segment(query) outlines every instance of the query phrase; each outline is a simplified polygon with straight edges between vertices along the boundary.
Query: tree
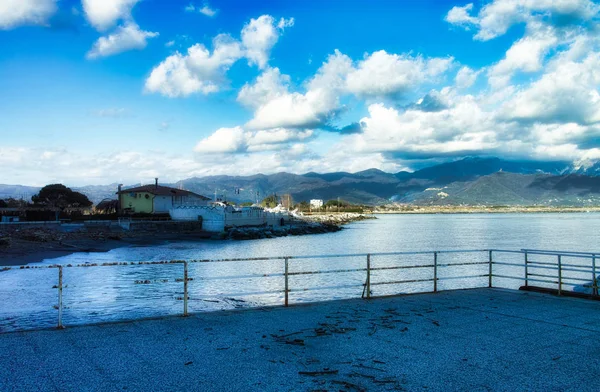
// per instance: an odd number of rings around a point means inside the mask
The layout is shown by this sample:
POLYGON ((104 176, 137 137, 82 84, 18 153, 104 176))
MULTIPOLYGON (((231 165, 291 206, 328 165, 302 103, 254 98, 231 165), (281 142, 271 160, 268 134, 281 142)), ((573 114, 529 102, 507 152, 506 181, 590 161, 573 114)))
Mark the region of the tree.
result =
POLYGON ((90 207, 92 203, 87 196, 79 192, 74 191, 67 187, 61 184, 52 184, 44 187, 36 195, 32 196, 32 200, 35 204, 39 204, 63 209, 70 207, 90 207))
POLYGON ((305 201, 301 201, 301 202, 295 205, 295 208, 299 209, 301 211, 307 211, 310 209, 310 205, 309 202, 305 201))
POLYGON ((16 199, 11 197, 3 200, 0 200, 0 208, 20 208, 27 207, 28 203, 25 200, 21 199, 16 199))
POLYGON ((263 207, 272 208, 276 207, 279 204, 277 199, 276 195, 271 195, 262 200, 261 204, 263 207))

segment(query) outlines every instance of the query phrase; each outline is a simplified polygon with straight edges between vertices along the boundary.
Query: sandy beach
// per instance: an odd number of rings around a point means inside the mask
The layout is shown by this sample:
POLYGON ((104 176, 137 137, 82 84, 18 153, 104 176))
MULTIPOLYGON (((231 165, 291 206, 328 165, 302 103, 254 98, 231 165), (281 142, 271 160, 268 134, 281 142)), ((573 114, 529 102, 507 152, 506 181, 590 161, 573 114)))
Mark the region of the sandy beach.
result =
POLYGON ((0 266, 8 266, 23 265, 40 262, 46 259, 50 259, 60 257, 79 252, 107 252, 113 249, 121 247, 151 245, 156 245, 168 242, 185 241, 196 241, 205 240, 209 237, 204 233, 191 234, 171 233, 156 233, 152 234, 140 233, 140 235, 125 237, 118 239, 92 239, 82 235, 81 238, 72 238, 68 241, 51 240, 44 242, 30 241, 16 238, 12 238, 10 247, 4 248, 0 248, 0 266))

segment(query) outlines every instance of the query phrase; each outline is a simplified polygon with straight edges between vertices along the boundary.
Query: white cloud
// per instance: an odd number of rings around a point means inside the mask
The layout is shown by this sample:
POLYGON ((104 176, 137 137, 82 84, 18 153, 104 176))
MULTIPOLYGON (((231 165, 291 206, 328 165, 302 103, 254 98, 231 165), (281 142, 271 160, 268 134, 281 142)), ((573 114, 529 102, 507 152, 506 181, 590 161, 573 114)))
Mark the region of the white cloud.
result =
POLYGON ((453 63, 453 58, 441 58, 425 59, 404 54, 400 55, 394 54, 388 54, 384 49, 371 54, 361 61, 357 65, 347 76, 347 90, 359 96, 367 97, 372 96, 379 97, 403 95, 417 86, 425 82, 430 81, 447 71, 453 63))
POLYGON ((583 60, 579 62, 568 60, 553 64, 554 69, 544 74, 541 78, 525 88, 521 89, 503 105, 501 114, 505 118, 523 121, 553 123, 561 123, 572 122, 582 124, 588 124, 600 122, 600 94, 598 90, 600 86, 600 53, 592 53, 583 60))
POLYGON ((98 31, 105 31, 114 26, 120 21, 131 22, 131 10, 135 4, 141 0, 82 0, 83 9, 87 19, 98 31))
POLYGON ((459 25, 469 29, 469 26, 477 23, 477 18, 471 16, 470 14, 473 8, 473 4, 470 3, 464 6, 454 6, 448 13, 445 18, 446 21, 452 24, 459 25))
POLYGON ((491 86, 504 86, 508 84, 512 76, 516 71, 529 72, 529 73, 542 70, 543 65, 543 61, 549 51, 560 42, 553 28, 546 26, 537 26, 534 31, 530 32, 524 37, 518 40, 508 49, 504 58, 490 69, 488 75, 491 86))
POLYGON ((375 52, 354 64, 351 58, 336 50, 322 65, 313 77, 305 83, 306 93, 290 91, 289 76, 281 76, 278 69, 267 69, 252 85, 246 84, 238 96, 238 101, 255 109, 254 117, 245 125, 251 129, 265 129, 281 127, 288 128, 328 128, 329 124, 343 108, 340 98, 350 95, 369 98, 382 97, 397 97, 404 94, 413 93, 423 84, 434 80, 448 70, 454 61, 450 58, 440 58, 426 59, 404 55, 389 54, 384 51, 375 52))
POLYGON ((247 148, 245 131, 240 127, 235 127, 233 128, 220 128, 208 137, 200 141, 195 147, 194 151, 200 153, 207 153, 211 154, 218 153, 235 153, 244 151, 247 148))
POLYGON ((304 130, 302 131, 280 128, 268 130, 252 131, 248 131, 239 126, 232 128, 220 128, 212 134, 198 142, 194 150, 195 152, 209 154, 236 153, 255 152, 286 149, 291 142, 296 142, 305 140, 313 136, 314 132, 311 130, 304 130))
POLYGON ((470 15, 474 8, 472 3, 462 7, 453 7, 446 16, 446 22, 468 28, 473 27, 478 30, 473 38, 484 41, 492 39, 505 34, 512 25, 523 23, 529 23, 535 20, 554 18, 588 20, 595 16, 598 12, 599 6, 590 0, 493 0, 482 7, 476 16, 470 15))
POLYGON ((145 84, 146 92, 157 92, 169 97, 177 97, 188 96, 195 93, 209 94, 220 90, 225 80, 225 73, 243 54, 240 43, 227 35, 221 34, 213 39, 213 49, 212 54, 203 44, 196 44, 190 47, 185 55, 178 52, 168 57, 153 69, 145 84))
POLYGON ((248 107, 255 108, 259 107, 278 97, 282 96, 288 93, 288 86, 290 82, 290 76, 281 74, 279 68, 268 68, 257 78, 254 84, 250 84, 246 83, 242 88, 238 94, 237 101, 248 107))
POLYGON ((458 72, 455 78, 455 83, 458 88, 468 88, 472 86, 475 82, 477 78, 481 71, 475 71, 467 66, 463 66, 458 72))
POLYGON ((256 64, 262 69, 266 69, 271 48, 277 41, 282 32, 284 27, 293 25, 293 21, 283 19, 278 22, 283 28, 275 27, 275 19, 267 14, 252 20, 242 28, 241 41, 237 40, 226 34, 221 34, 213 39, 213 54, 202 44, 196 44, 188 48, 187 55, 183 55, 178 52, 166 59, 154 68, 150 76, 146 81, 145 90, 149 92, 156 92, 171 97, 188 96, 195 93, 210 94, 221 90, 227 82, 225 75, 228 70, 235 62, 244 57, 248 59, 249 64, 256 64))
POLYGON ((198 10, 201 13, 206 16, 211 17, 215 17, 218 12, 218 10, 210 8, 211 7, 207 4, 204 4, 204 6, 198 10))
POLYGON ((21 25, 45 25, 50 17, 57 11, 57 0, 2 0, 0 3, 0 30, 7 30, 12 29, 21 25))
POLYGON ((94 44, 92 48, 87 54, 87 58, 94 59, 101 57, 105 57, 131 50, 139 50, 144 49, 147 45, 147 38, 152 38, 156 37, 160 34, 156 32, 150 32, 141 30, 135 23, 130 22, 123 26, 119 26, 115 31, 107 36, 100 37, 94 44))
POLYGON ((263 15, 256 19, 251 19, 243 28, 241 32, 241 37, 242 43, 245 49, 245 55, 248 59, 249 64, 253 65, 255 64, 261 69, 265 68, 269 59, 272 47, 276 44, 284 28, 292 26, 294 22, 293 18, 287 20, 283 18, 276 24, 275 19, 269 15, 263 15))
POLYGON ((196 6, 192 3, 191 3, 184 8, 185 13, 186 12, 197 12, 202 14, 211 18, 216 16, 219 10, 217 9, 211 8, 209 4, 205 2, 202 7, 196 6))
POLYGON ((339 96, 345 87, 345 78, 351 67, 351 59, 337 50, 333 55, 329 56, 327 60, 319 69, 313 78, 307 82, 307 93, 289 92, 286 81, 289 81, 289 77, 275 79, 269 76, 269 71, 262 75, 253 86, 245 86, 242 91, 253 91, 256 101, 260 103, 257 107, 253 119, 246 124, 250 129, 276 128, 280 127, 289 128, 311 128, 321 126, 327 122, 339 107, 339 96), (262 97, 256 96, 262 93, 262 97))

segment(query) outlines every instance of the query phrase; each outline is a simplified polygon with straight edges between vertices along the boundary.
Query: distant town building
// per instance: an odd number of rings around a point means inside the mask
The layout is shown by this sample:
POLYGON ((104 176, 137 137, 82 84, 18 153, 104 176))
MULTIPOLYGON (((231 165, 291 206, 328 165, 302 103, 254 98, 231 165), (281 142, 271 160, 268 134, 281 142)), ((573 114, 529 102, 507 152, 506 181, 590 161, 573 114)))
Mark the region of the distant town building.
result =
POLYGON ((158 185, 158 179, 156 179, 154 185, 146 185, 117 191, 120 213, 148 213, 152 214, 159 213, 168 213, 174 206, 183 205, 208 205, 210 198, 185 190, 158 185))
POLYGON ((324 204, 322 199, 311 199, 310 202, 310 207, 313 208, 317 209, 322 208, 324 204))

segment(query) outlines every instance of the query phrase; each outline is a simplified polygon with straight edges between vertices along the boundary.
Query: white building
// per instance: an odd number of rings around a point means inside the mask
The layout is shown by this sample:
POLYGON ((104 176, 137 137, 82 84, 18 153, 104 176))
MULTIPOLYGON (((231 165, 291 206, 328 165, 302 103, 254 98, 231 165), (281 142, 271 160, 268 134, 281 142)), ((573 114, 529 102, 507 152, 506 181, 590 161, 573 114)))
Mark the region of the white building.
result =
POLYGON ((178 221, 195 221, 202 220, 202 229, 211 232, 223 232, 225 229, 235 227, 264 226, 282 226, 289 223, 290 218, 289 214, 285 213, 269 212, 259 207, 247 207, 237 208, 220 204, 215 204, 210 206, 187 206, 183 205, 172 208, 169 212, 172 219, 178 221))
POLYGON ((322 199, 311 199, 310 202, 310 207, 313 208, 317 209, 322 208, 324 204, 322 199))

